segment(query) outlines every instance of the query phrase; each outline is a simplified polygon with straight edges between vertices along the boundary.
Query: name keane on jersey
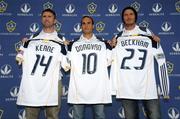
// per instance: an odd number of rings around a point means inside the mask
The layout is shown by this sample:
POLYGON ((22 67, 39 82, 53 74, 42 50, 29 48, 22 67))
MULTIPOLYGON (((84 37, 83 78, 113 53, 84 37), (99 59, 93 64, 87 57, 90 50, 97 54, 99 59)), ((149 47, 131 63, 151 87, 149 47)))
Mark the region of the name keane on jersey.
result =
POLYGON ((46 51, 52 53, 53 53, 54 47, 49 46, 45 45, 37 45, 36 47, 36 51, 46 51))
POLYGON ((99 50, 100 52, 101 48, 101 45, 97 44, 84 44, 76 46, 75 47, 75 48, 77 52, 85 50, 99 50))
POLYGON ((141 46, 147 48, 149 44, 149 43, 142 40, 132 39, 134 40, 130 39, 127 39, 129 40, 124 40, 120 42, 120 44, 123 48, 125 46, 134 45, 141 46))

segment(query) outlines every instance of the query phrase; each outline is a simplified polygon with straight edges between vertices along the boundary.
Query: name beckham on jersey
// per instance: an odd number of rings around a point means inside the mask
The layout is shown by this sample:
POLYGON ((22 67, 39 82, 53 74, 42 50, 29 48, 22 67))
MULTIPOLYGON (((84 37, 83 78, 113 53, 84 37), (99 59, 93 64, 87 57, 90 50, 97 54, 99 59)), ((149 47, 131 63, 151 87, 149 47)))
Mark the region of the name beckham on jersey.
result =
POLYGON ((53 53, 54 47, 49 46, 45 45, 37 45, 36 47, 36 51, 46 51, 52 53, 53 53))
POLYGON ((124 40, 120 42, 122 47, 130 45, 134 45, 141 46, 147 48, 149 44, 149 43, 142 40, 132 39, 127 39, 129 40, 124 40))
POLYGON ((80 45, 75 47, 75 48, 77 52, 85 50, 99 50, 100 52, 101 48, 101 45, 97 44, 84 44, 80 45))

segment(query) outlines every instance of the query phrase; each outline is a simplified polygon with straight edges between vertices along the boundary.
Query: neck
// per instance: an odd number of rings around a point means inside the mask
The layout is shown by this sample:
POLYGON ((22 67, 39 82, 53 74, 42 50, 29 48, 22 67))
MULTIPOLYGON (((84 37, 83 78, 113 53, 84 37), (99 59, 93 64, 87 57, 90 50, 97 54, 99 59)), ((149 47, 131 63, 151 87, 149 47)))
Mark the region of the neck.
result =
POLYGON ((131 30, 135 28, 136 24, 131 24, 127 25, 126 23, 125 28, 127 30, 131 30))
POLYGON ((94 35, 91 33, 85 34, 84 32, 83 37, 84 37, 88 39, 88 40, 94 35))
POLYGON ((54 27, 50 27, 48 28, 43 28, 43 31, 46 33, 51 33, 55 31, 54 27))

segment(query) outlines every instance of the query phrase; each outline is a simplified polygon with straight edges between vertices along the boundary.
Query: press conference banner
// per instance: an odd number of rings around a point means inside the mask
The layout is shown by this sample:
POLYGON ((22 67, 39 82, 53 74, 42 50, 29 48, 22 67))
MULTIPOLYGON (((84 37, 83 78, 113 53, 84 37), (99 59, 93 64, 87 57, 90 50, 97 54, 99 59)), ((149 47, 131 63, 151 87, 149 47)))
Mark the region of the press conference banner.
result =
MULTIPOLYGON (((94 27, 95 25, 94 33, 98 36, 102 37, 106 40, 110 40, 115 35, 122 30, 123 26, 121 18, 121 12, 124 7, 131 6, 135 8, 138 12, 138 20, 137 25, 147 27, 152 30, 154 34, 158 35, 161 39, 161 43, 165 53, 167 61, 168 72, 170 81, 170 99, 166 101, 162 99, 162 92, 159 86, 159 81, 157 80, 158 93, 160 98, 161 106, 162 119, 180 119, 180 0, 96 0, 48 0, 0 0, 0 119, 25 119, 25 114, 24 107, 17 106, 16 104, 22 72, 21 67, 16 64, 15 57, 17 51, 20 45, 22 44, 21 39, 29 36, 35 33, 40 32, 42 28, 40 15, 43 9, 52 8, 57 14, 57 19, 56 30, 64 36, 68 41, 81 35, 82 30, 80 26, 80 20, 85 15, 92 16, 95 21, 94 27)), ((69 73, 65 73, 63 80, 63 87, 62 106, 59 118, 62 119, 73 119, 73 112, 72 105, 67 104, 67 100, 69 77, 69 73)), ((113 96, 113 103, 105 106, 106 118, 109 119, 125 119, 124 111, 119 100, 116 100, 113 96)), ((92 119, 92 110, 90 106, 87 106, 85 114, 87 119, 92 119)), ((141 113, 141 118, 146 118, 146 114, 142 105, 140 104, 139 108, 141 113)), ((43 109, 40 115, 40 119, 45 118, 43 109)))

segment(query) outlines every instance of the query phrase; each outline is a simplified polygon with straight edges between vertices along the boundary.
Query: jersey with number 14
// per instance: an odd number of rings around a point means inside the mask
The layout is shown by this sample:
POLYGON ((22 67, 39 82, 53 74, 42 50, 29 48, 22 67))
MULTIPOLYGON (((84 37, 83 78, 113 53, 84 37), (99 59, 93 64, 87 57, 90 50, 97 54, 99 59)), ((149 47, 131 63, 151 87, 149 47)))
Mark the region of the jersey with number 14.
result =
POLYGON ((110 81, 108 75, 107 64, 108 66, 108 59, 110 59, 111 52, 109 49, 110 47, 105 43, 96 38, 97 37, 93 35, 93 36, 90 40, 85 39, 82 35, 78 40, 73 43, 71 48, 69 48, 71 52, 70 53, 69 58, 71 62, 71 66, 70 79, 68 95, 68 103, 77 104, 88 104, 107 103, 111 103, 111 102, 110 81))
POLYGON ((157 93, 157 89, 155 76, 154 65, 154 59, 156 59, 158 65, 159 73, 160 84, 163 95, 164 96, 168 96, 169 94, 169 81, 165 59, 165 57, 162 49, 160 45, 156 42, 150 39, 152 37, 149 37, 150 33, 148 29, 140 29, 137 25, 134 30, 128 31, 123 31, 121 35, 117 39, 117 45, 113 51, 113 62, 111 70, 111 78, 113 81, 114 90, 116 91, 116 97, 118 98, 133 99, 156 99, 158 98, 157 93))
POLYGON ((65 63, 66 59, 65 55, 66 53, 64 45, 63 45, 56 41, 50 41, 39 39, 32 39, 28 41, 27 41, 24 46, 24 50, 23 59, 24 61, 22 65, 23 71, 22 77, 19 94, 18 96, 17 103, 18 105, 33 106, 53 106, 58 105, 58 84, 59 76, 60 64, 62 67, 65 63))

